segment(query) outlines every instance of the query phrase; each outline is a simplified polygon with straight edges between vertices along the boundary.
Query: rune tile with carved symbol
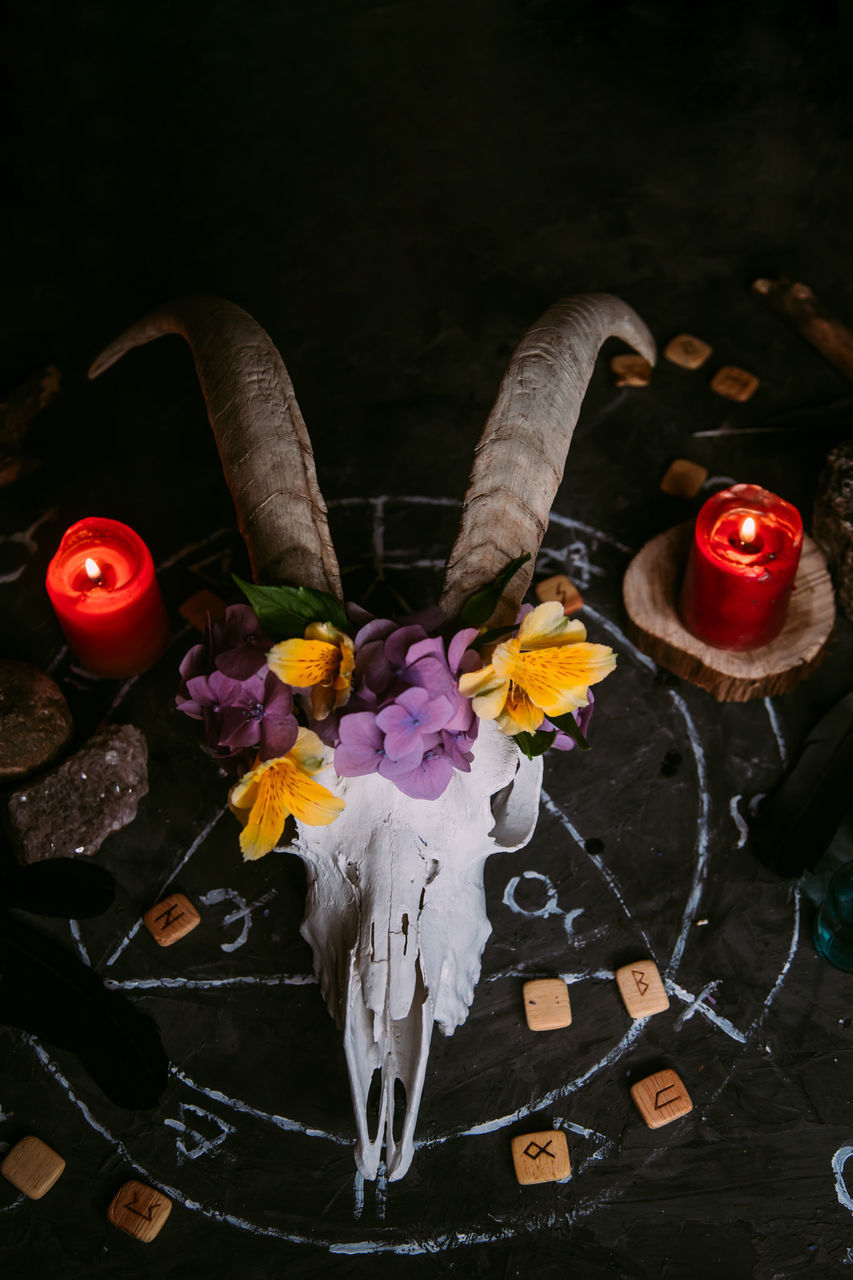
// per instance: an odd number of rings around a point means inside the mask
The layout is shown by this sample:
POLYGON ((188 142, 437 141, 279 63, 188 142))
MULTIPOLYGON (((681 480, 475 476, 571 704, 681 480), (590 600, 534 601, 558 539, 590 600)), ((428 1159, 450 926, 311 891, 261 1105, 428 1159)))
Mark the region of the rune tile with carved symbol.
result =
POLYGON ((674 1070, 668 1068, 643 1079, 631 1086, 631 1095, 647 1126, 653 1129, 661 1127, 689 1113, 693 1108, 693 1103, 681 1079, 674 1070))
POLYGON ((658 968, 651 959, 645 959, 623 966, 617 970, 615 975, 621 996, 630 1015, 637 1020, 665 1010, 669 1007, 669 1001, 658 968))
POLYGON ((160 1192, 135 1180, 130 1180, 123 1185, 109 1206, 108 1218, 115 1226, 145 1243, 151 1242, 159 1233, 169 1215, 172 1205, 171 1200, 160 1192))
POLYGON ((565 1133, 559 1129, 519 1135, 511 1140, 512 1155, 517 1179, 521 1185, 567 1180, 571 1174, 571 1165, 565 1133))
POLYGON ((185 896, 179 893, 173 893, 158 903, 142 916, 146 927, 160 946, 170 946, 195 928, 199 923, 201 918, 197 910, 185 896))

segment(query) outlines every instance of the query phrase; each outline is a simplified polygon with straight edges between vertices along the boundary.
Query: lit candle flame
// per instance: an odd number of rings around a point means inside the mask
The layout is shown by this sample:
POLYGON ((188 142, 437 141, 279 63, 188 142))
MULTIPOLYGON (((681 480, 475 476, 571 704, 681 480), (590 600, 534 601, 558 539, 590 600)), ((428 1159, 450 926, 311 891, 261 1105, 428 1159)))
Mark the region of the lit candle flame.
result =
POLYGON ((745 545, 749 545, 754 541, 756 533, 756 523, 753 517, 747 515, 743 520, 740 527, 739 534, 740 541, 745 545))
POLYGON ((87 557, 85 561, 85 570, 88 577, 92 582, 97 582, 102 576, 102 572, 98 563, 93 559, 87 557))

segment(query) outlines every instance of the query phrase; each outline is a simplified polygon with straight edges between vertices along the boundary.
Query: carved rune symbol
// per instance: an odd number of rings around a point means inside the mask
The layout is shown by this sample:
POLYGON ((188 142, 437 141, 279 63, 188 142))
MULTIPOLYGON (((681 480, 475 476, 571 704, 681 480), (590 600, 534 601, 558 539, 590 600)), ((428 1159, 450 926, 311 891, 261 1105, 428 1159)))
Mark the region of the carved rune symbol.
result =
POLYGON ((676 1087, 674 1082, 656 1091, 655 1098, 654 1109, 657 1110, 665 1106, 678 1101, 678 1097, 674 1099, 664 1099, 663 1095, 667 1092, 676 1087))
POLYGON ((642 971, 632 970, 632 976, 634 977, 636 985, 640 995, 643 996, 647 992, 649 985, 644 979, 644 972, 642 971))
POLYGON ((178 904, 172 903, 166 909, 166 910, 154 918, 158 922, 162 920, 161 930, 168 928, 170 924, 179 919, 186 913, 182 910, 178 910, 178 904), (178 913, 173 915, 174 911, 178 913))
POLYGON ((137 1194, 135 1191, 132 1201, 125 1203, 124 1207, 139 1217, 148 1222, 152 1222, 152 1216, 155 1209, 160 1207, 159 1202, 153 1200, 148 1206, 147 1211, 136 1208, 137 1194))
POLYGON ((542 1146, 532 1141, 524 1149, 523 1154, 534 1161, 538 1160, 541 1155, 547 1155, 549 1158, 556 1159, 555 1153, 549 1150, 552 1139, 549 1139, 544 1146, 542 1146))

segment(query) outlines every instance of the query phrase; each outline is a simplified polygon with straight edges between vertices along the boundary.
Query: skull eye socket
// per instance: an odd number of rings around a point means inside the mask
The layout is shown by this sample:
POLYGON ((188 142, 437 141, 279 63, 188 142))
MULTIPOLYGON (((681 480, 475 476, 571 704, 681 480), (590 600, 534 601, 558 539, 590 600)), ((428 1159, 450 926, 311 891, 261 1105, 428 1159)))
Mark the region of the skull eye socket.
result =
POLYGON ((541 764, 535 769, 523 768, 519 757, 514 775, 509 782, 490 796, 490 806, 494 823, 489 835, 502 850, 512 851, 525 845, 530 838, 538 816, 539 794, 541 783, 541 764))

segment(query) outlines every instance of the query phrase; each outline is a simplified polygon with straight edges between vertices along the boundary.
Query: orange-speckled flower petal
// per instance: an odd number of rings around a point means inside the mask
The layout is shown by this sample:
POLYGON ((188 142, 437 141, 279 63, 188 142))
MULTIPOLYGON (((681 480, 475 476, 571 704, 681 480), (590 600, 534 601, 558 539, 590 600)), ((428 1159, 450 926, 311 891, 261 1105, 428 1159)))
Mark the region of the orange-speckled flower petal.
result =
POLYGON ((285 683, 297 688, 309 688, 319 684, 331 682, 337 674, 340 664, 341 652, 337 645, 321 640, 291 639, 277 643, 267 655, 267 662, 271 670, 285 683))
POLYGON ((534 703, 548 715, 557 715, 585 704, 585 699, 579 702, 575 695, 605 678, 615 667, 616 657, 608 646, 583 642, 572 645, 562 645, 552 648, 535 650, 521 654, 515 668, 515 679, 534 703))
POLYGON ((540 727, 544 718, 544 711, 534 704, 523 689, 513 683, 510 688, 503 711, 496 721, 503 731, 512 735, 522 732, 533 733, 540 727))

